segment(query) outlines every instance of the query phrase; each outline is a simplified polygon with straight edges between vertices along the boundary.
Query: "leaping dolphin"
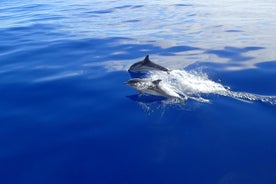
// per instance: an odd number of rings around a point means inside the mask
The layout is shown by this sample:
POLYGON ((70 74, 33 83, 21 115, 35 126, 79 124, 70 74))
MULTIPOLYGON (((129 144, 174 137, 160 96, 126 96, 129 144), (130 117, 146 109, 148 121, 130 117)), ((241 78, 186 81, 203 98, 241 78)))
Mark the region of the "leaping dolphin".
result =
POLYGON ((169 69, 166 68, 154 63, 153 62, 149 60, 149 55, 148 55, 143 59, 145 60, 136 63, 132 65, 131 66, 128 71, 130 72, 134 72, 138 73, 145 72, 152 70, 156 70, 169 72, 169 69))
POLYGON ((170 87, 166 86, 166 84, 160 85, 161 79, 156 80, 152 81, 147 79, 135 78, 131 79, 124 83, 134 88, 141 94, 148 94, 152 95, 165 97, 172 98, 177 98, 182 100, 186 100, 187 97, 179 94, 172 90, 170 87))

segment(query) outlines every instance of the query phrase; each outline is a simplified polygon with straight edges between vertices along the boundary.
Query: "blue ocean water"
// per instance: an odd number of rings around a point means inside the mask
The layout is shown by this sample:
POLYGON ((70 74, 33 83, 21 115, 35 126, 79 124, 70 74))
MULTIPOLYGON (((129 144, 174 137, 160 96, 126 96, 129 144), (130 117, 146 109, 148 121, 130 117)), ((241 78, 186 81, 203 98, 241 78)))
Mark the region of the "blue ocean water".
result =
POLYGON ((2 0, 0 7, 0 170, 0 183, 33 183, 37 184, 84 183, 102 184, 113 183, 181 183, 192 184, 196 183, 213 184, 275 184, 276 177, 276 105, 257 101, 242 101, 231 97, 214 94, 204 94, 210 103, 188 100, 183 104, 161 104, 159 99, 147 98, 136 98, 137 92, 122 83, 131 78, 127 70, 131 64, 141 60, 148 54, 158 63, 171 69, 182 69, 204 73, 211 80, 229 87, 230 90, 274 97, 276 93, 276 27, 275 20, 276 4, 274 0, 257 1, 225 0, 206 2, 202 0, 195 1, 177 0, 173 2, 165 1, 108 1, 88 0, 74 1, 70 0, 48 1, 42 0, 34 1, 2 0))

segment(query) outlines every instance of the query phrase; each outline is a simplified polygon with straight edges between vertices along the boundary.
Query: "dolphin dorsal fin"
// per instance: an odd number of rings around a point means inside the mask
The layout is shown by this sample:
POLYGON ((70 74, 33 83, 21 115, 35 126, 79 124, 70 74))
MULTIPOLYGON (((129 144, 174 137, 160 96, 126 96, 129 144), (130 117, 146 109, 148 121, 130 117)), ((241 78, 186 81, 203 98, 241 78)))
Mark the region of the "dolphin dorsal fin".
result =
POLYGON ((143 62, 145 63, 149 63, 150 62, 149 57, 149 55, 148 55, 144 58, 143 62))
POLYGON ((163 80, 159 79, 157 80, 152 81, 153 84, 157 85, 163 80))

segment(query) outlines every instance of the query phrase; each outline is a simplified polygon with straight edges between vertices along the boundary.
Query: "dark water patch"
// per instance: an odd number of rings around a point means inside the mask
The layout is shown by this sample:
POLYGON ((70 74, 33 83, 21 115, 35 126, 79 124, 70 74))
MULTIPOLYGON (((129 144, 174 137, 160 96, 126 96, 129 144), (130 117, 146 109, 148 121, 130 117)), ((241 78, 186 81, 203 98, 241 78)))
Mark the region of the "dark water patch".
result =
MULTIPOLYGON (((131 95, 126 97, 134 101, 139 102, 146 103, 150 103, 159 102, 166 99, 165 97, 161 97, 149 95, 131 95)), ((159 105, 161 105, 160 103, 159 105)))
POLYGON ((32 83, 18 83, 2 84, 3 90, 0 91, 2 105, 5 104, 7 109, 13 108, 12 111, 2 114, 1 117, 9 115, 13 116, 14 112, 18 112, 20 114, 24 114, 28 117, 32 117, 34 120, 41 121, 58 121, 62 122, 67 121, 73 122, 82 116, 86 112, 70 114, 71 116, 66 115, 66 113, 73 111, 77 112, 83 108, 85 108, 87 113, 91 113, 91 120, 95 120, 96 117, 92 114, 113 106, 115 105, 107 102, 106 98, 124 98, 125 95, 118 93, 126 87, 122 83, 127 79, 127 74, 123 73, 114 73, 104 77, 92 79, 87 79, 85 75, 82 75, 74 77, 42 82, 32 83), (97 105, 97 104, 100 100, 102 103, 97 105), (60 111, 56 111, 58 107, 60 111), (67 116, 68 118, 63 119, 67 116), (97 106, 97 108, 93 107, 97 106))
POLYGON ((40 10, 45 9, 51 7, 49 4, 26 4, 22 6, 19 7, 23 9, 22 10, 30 11, 31 10, 40 10))
POLYGON ((119 9, 117 10, 124 9, 136 9, 144 7, 144 5, 125 5, 116 7, 113 8, 114 10, 119 9))
POLYGON ((13 5, 9 7, 6 7, 2 9, 0 8, 1 11, 8 12, 13 12, 17 13, 19 12, 23 13, 21 12, 26 12, 30 13, 30 11, 34 11, 47 10, 47 9, 53 7, 49 4, 26 4, 21 2, 19 3, 17 4, 19 5, 13 5))
POLYGON ((2 43, 4 44, 0 45, 0 56, 6 53, 6 52, 13 51, 15 47, 10 44, 6 43, 2 43), (5 45, 6 44, 8 45, 5 45))
POLYGON ((106 14, 111 13, 114 11, 111 9, 107 9, 105 10, 100 10, 87 12, 85 13, 99 14, 106 14))
POLYGON ((50 35, 52 36, 50 39, 50 40, 54 39, 53 36, 57 36, 59 36, 63 34, 61 33, 57 33, 56 28, 57 27, 53 27, 51 24, 39 23, 34 23, 29 25, 23 26, 16 26, 5 29, 2 29, 3 34, 1 37, 7 36, 5 40, 7 42, 13 41, 17 41, 17 44, 23 45, 27 43, 24 42, 24 40, 34 40, 33 44, 34 43, 36 43, 35 41, 39 42, 39 41, 44 40, 46 39, 41 39, 45 36, 50 35), (38 37, 39 35, 40 39, 36 37, 38 37))
POLYGON ((144 5, 136 5, 131 7, 133 8, 131 9, 136 9, 144 7, 144 5))
POLYGON ((112 9, 127 9, 133 7, 132 5, 122 5, 124 6, 119 6, 112 9))
POLYGON ((272 72, 274 71, 275 73, 276 67, 276 61, 266 61, 259 63, 255 64, 255 66, 262 70, 265 70, 267 73, 268 71, 272 72))
POLYGON ((253 46, 249 46, 244 48, 243 48, 246 52, 260 50, 265 49, 265 47, 253 46))
POLYGON ((192 14, 187 14, 187 16, 192 17, 196 16, 196 14, 194 13, 190 13, 192 14))
POLYGON ((165 55, 169 54, 172 55, 179 52, 183 52, 197 50, 201 50, 201 49, 197 47, 185 46, 171 46, 173 47, 165 48, 164 51, 161 51, 163 52, 159 54, 161 55, 165 55))
POLYGON ((248 56, 244 56, 244 53, 251 52, 249 51, 254 51, 264 49, 264 47, 254 47, 256 46, 240 48, 227 46, 223 48, 225 49, 219 50, 208 50, 204 53, 212 54, 216 54, 215 55, 222 58, 226 58, 233 62, 247 61, 252 59, 255 57, 248 56))
POLYGON ((141 22, 141 20, 135 19, 131 20, 123 21, 126 22, 133 23, 140 22, 141 22))
POLYGON ((225 32, 236 33, 243 32, 245 31, 239 30, 226 30, 225 32))
POLYGON ((188 7, 186 6, 190 7, 188 6, 194 6, 191 4, 176 4, 173 6, 182 7, 188 7))
POLYGON ((66 17, 58 15, 49 15, 41 14, 37 14, 29 21, 39 22, 41 24, 44 22, 52 21, 52 20, 56 21, 58 20, 62 20, 66 17))
POLYGON ((276 89, 271 86, 276 86, 276 82, 273 80, 276 76, 275 72, 273 73, 267 72, 266 70, 256 69, 246 69, 248 70, 236 71, 228 71, 223 72, 223 75, 221 75, 221 82, 226 85, 231 87, 232 90, 237 91, 241 91, 241 89, 246 92, 247 92, 264 95, 273 95, 273 97, 276 93, 276 89))
POLYGON ((114 12, 118 10, 129 9, 137 9, 143 7, 143 5, 135 5, 137 6, 129 5, 122 5, 124 6, 120 6, 104 10, 99 10, 86 12, 86 13, 101 14, 106 14, 114 12))

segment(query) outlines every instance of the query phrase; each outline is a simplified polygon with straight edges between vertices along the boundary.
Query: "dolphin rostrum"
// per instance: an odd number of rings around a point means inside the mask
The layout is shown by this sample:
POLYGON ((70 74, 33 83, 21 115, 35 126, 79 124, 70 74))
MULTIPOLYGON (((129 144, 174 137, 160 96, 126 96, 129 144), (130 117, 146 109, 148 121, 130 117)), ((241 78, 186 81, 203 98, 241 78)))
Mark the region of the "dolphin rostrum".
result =
POLYGON ((143 59, 145 60, 135 63, 132 65, 131 66, 128 71, 130 72, 134 72, 139 73, 148 71, 152 70, 156 70, 169 72, 169 69, 166 68, 154 63, 153 62, 149 60, 149 55, 148 55, 143 59))
POLYGON ((160 85, 161 79, 156 80, 152 81, 148 79, 134 78, 131 79, 124 83, 134 88, 141 94, 148 94, 152 95, 165 97, 172 98, 176 98, 184 100, 186 99, 186 96, 184 96, 184 97, 171 89, 170 87, 166 86, 166 84, 160 85))

